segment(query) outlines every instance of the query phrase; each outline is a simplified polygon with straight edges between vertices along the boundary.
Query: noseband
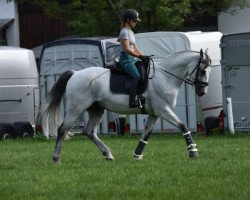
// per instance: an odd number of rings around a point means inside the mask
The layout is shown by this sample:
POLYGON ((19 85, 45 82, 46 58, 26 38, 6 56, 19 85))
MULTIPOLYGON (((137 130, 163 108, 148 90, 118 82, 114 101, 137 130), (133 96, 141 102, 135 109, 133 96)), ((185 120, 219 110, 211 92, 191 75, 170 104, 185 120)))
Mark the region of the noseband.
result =
POLYGON ((197 65, 196 66, 189 75, 190 78, 191 76, 194 72, 196 70, 195 80, 193 81, 192 79, 188 78, 184 81, 187 83, 194 86, 199 86, 199 88, 203 88, 209 85, 209 83, 208 82, 200 81, 198 78, 198 74, 201 73, 205 75, 206 73, 205 69, 201 69, 201 66, 199 65, 203 64, 207 64, 208 66, 211 64, 204 61, 203 62, 201 58, 200 58, 197 65))
POLYGON ((198 78, 198 73, 202 73, 205 74, 206 72, 203 68, 203 71, 200 66, 202 64, 207 64, 209 66, 211 65, 211 61, 209 61, 209 63, 206 62, 201 59, 203 58, 200 58, 196 66, 188 76, 189 78, 183 79, 177 76, 170 72, 159 67, 156 68, 158 68, 166 73, 167 73, 177 78, 178 79, 179 79, 190 85, 195 86, 199 86, 199 88, 203 88, 209 85, 209 83, 208 82, 200 81, 198 78), (195 80, 193 80, 190 78, 193 73, 195 72, 196 69, 196 73, 195 80))

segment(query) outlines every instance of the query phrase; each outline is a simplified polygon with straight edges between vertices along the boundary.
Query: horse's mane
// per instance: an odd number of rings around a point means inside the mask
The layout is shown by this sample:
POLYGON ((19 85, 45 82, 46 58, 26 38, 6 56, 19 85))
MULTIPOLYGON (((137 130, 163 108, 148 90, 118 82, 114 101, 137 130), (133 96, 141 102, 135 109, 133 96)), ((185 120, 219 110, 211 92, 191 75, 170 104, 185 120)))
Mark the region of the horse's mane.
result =
POLYGON ((178 54, 189 53, 199 53, 198 51, 188 50, 184 51, 180 51, 175 53, 169 54, 168 55, 157 60, 157 64, 161 65, 165 65, 170 67, 174 61, 175 63, 176 61, 176 56, 180 55, 178 54))
POLYGON ((188 50, 184 51, 181 51, 169 54, 167 56, 163 57, 160 59, 159 60, 159 61, 169 59, 179 54, 188 53, 188 52, 192 53, 190 52, 200 53, 198 51, 188 50))

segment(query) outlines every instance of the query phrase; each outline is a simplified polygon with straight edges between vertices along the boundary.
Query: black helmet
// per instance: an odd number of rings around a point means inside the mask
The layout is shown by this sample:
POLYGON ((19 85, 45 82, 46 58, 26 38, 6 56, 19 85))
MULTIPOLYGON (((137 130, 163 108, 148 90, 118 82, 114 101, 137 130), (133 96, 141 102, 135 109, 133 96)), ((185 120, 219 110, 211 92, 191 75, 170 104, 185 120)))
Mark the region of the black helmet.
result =
POLYGON ((128 9, 124 11, 123 16, 123 20, 125 21, 130 20, 141 21, 139 18, 139 14, 136 10, 132 9, 128 9))

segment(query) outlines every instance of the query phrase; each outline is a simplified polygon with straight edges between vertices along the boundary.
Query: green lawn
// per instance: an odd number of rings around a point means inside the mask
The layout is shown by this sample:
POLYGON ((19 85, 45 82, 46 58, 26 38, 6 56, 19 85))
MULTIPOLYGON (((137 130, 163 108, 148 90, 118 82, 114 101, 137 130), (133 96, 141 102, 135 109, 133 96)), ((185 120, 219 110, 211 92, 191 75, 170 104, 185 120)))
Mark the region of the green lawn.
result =
POLYGON ((29 139, 18 139, 11 141, 0 141, 0 200, 14 199, 12 200, 28 199, 95 199, 161 199, 207 199, 211 200, 218 199, 250 199, 250 133, 239 133, 233 136, 226 134, 222 135, 216 134, 209 137, 194 135, 200 154, 200 159, 190 159, 186 150, 185 142, 181 135, 172 134, 164 135, 153 135, 150 139, 144 153, 144 159, 139 161, 133 159, 133 151, 139 140, 139 136, 105 136, 101 137, 111 149, 115 160, 107 162, 96 147, 85 137, 77 136, 63 144, 61 165, 55 165, 51 159, 55 144, 55 140, 47 140, 43 138, 29 139))

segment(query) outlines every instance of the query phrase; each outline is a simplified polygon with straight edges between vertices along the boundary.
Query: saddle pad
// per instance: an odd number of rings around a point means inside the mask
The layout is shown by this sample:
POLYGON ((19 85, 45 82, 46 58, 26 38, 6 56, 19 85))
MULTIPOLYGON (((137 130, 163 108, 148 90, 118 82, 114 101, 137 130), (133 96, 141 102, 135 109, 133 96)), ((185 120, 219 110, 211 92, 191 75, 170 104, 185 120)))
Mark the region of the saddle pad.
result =
MULTIPOLYGON (((121 74, 117 74, 111 73, 110 80, 110 88, 111 92, 116 93, 125 94, 129 94, 129 91, 131 80, 130 76, 125 73, 121 74)), ((145 78, 140 80, 138 86, 137 91, 137 95, 140 95, 144 93, 147 87, 148 83, 148 77, 146 73, 146 76, 144 71, 143 73, 144 68, 142 67, 137 67, 141 77, 144 76, 145 78)))
POLYGON ((111 92, 116 93, 125 94, 129 94, 130 83, 131 79, 127 74, 115 74, 111 73, 110 80, 110 88, 111 92))

